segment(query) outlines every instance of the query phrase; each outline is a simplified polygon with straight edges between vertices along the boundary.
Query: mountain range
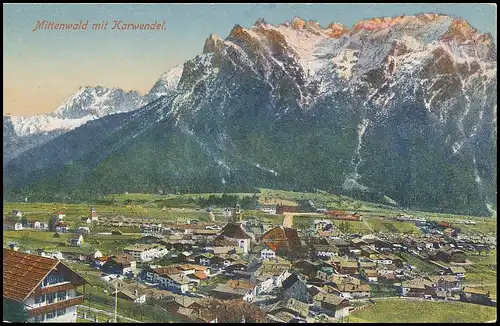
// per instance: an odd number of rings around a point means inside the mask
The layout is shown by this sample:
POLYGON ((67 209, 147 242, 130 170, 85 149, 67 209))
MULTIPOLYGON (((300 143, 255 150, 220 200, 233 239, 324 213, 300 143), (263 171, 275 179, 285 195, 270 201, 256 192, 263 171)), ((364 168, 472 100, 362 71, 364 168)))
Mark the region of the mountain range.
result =
POLYGON ((4 116, 4 196, 13 200, 27 196, 41 200, 63 200, 94 197, 105 193, 175 191, 195 192, 216 191, 252 191, 257 187, 309 190, 322 189, 363 199, 423 210, 488 216, 496 207, 496 49, 491 35, 480 33, 465 21, 444 15, 431 14, 362 20, 350 28, 339 24, 321 25, 297 17, 276 27, 261 19, 249 28, 236 25, 225 39, 212 34, 205 41, 202 53, 160 78, 149 94, 142 96, 133 92, 93 88, 82 89, 46 118, 26 118, 25 123, 4 116), (60 118, 66 120, 63 128, 45 127, 58 124, 60 118), (43 135, 35 141, 26 141, 26 135, 43 135))

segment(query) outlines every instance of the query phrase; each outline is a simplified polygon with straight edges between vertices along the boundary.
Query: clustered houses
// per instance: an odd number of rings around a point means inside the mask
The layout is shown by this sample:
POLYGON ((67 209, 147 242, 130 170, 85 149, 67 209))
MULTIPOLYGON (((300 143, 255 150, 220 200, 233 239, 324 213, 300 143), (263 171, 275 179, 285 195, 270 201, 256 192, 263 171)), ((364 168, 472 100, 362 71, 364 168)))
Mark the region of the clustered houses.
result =
MULTIPOLYGON (((231 222, 222 224, 198 222, 168 223, 150 219, 148 223, 127 220, 126 218, 100 216, 99 223, 114 223, 121 226, 141 225, 142 237, 118 253, 109 256, 97 251, 91 253, 45 252, 38 254, 63 259, 72 259, 87 262, 107 275, 102 279, 116 286, 118 297, 141 303, 150 297, 167 299, 166 308, 171 314, 190 321, 213 322, 216 318, 207 306, 206 299, 245 301, 265 312, 268 322, 293 322, 314 321, 317 315, 328 316, 332 322, 348 316, 352 301, 372 297, 373 284, 382 284, 405 296, 444 298, 460 295, 463 301, 487 302, 488 294, 474 288, 462 289, 462 283, 466 275, 464 268, 453 264, 466 261, 466 246, 459 238, 436 234, 422 236, 390 234, 360 236, 338 233, 330 219, 352 216, 357 219, 358 214, 328 211, 325 219, 310 221, 313 227, 307 230, 299 230, 265 223, 256 218, 246 220, 241 223, 231 222), (437 275, 429 275, 416 270, 402 259, 410 255, 436 266, 442 261, 451 266, 437 275), (138 276, 134 282, 127 281, 126 275, 138 276), (225 277, 224 282, 218 281, 218 274, 225 277)), ((85 242, 86 230, 82 229, 70 238, 71 245, 78 246, 85 242)), ((302 208, 277 205, 276 212, 300 211, 302 208)))
POLYGON ((78 294, 76 290, 87 283, 85 279, 58 260, 14 251, 7 249, 3 249, 3 299, 23 303, 27 309, 29 322, 76 322, 76 306, 83 303, 83 296, 78 294))
POLYGON ((143 277, 149 282, 158 284, 160 289, 166 289, 178 293, 185 293, 199 285, 201 280, 207 279, 210 275, 210 270, 208 267, 194 264, 179 264, 165 267, 152 268, 144 271, 143 277))

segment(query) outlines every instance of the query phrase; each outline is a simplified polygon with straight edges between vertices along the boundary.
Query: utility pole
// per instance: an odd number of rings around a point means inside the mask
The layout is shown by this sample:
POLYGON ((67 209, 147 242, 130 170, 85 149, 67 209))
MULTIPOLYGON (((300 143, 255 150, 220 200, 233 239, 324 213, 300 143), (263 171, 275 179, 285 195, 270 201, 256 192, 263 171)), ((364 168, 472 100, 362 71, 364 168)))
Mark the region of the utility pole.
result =
MULTIPOLYGON (((114 318, 114 323, 117 323, 117 288, 118 282, 116 282, 115 285, 115 301, 114 318)), ((118 279, 115 280, 118 281, 118 279)))

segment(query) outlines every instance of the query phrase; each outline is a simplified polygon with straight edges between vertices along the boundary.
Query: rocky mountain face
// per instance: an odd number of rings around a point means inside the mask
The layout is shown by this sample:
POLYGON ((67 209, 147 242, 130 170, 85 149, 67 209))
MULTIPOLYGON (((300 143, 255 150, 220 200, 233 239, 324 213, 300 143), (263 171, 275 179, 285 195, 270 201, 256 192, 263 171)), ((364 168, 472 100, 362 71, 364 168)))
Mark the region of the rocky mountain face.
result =
MULTIPOLYGON (((225 40, 213 34, 206 40, 202 54, 185 63, 174 90, 138 110, 94 120, 43 145, 35 147, 10 162, 6 169, 6 187, 13 196, 46 192, 84 196, 127 191, 151 191, 175 189, 185 191, 241 191, 258 186, 305 190, 324 189, 370 200, 389 200, 403 207, 469 214, 487 214, 496 208, 496 50, 490 35, 480 33, 463 20, 435 14, 371 19, 356 23, 351 29, 336 23, 323 27, 315 22, 297 18, 276 27, 261 20, 248 29, 236 25, 225 40)), ((163 88, 154 86, 155 94, 164 94, 163 88)))
POLYGON ((148 94, 143 96, 135 91, 126 92, 118 88, 107 88, 100 86, 92 87, 88 86, 79 88, 77 92, 68 97, 56 110, 51 113, 25 117, 17 116, 3 116, 4 134, 4 163, 24 152, 36 146, 41 145, 58 136, 74 129, 92 120, 113 114, 132 111, 174 91, 182 72, 182 67, 175 67, 160 77, 148 94))

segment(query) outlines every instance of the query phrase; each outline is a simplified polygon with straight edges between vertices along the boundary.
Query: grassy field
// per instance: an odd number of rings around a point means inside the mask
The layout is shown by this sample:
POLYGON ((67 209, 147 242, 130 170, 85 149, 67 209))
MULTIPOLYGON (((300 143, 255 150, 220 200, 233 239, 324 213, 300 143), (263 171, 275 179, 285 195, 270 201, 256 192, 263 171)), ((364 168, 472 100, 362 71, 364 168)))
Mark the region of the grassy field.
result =
POLYGON ((363 218, 370 226, 374 232, 393 233, 402 233, 421 234, 421 231, 414 223, 410 222, 396 221, 384 219, 373 217, 369 218, 363 218))
POLYGON ((256 217, 264 222, 271 223, 278 225, 282 225, 284 217, 283 215, 272 215, 261 212, 263 211, 257 210, 243 210, 242 213, 242 219, 244 219, 250 217, 256 217))
POLYGON ((8 230, 3 233, 4 237, 3 242, 5 247, 8 242, 15 242, 21 247, 25 249, 29 249, 34 250, 38 248, 49 249, 57 249, 62 250, 61 247, 66 247, 70 234, 61 233, 61 236, 58 238, 53 238, 54 232, 40 231, 24 230, 18 231, 14 231, 8 230), (60 246, 59 244, 64 244, 64 246, 60 246))
POLYGON ((466 257, 475 264, 463 267, 467 270, 465 282, 464 280, 464 285, 470 285, 481 288, 481 284, 485 290, 490 290, 492 297, 496 298, 497 278, 497 265, 496 250, 492 250, 488 255, 478 255, 470 254, 466 257))
POLYGON ((380 300, 371 306, 352 313, 349 318, 349 322, 359 322, 402 323, 406 322, 419 323, 425 323, 434 322, 438 323, 445 322, 455 323, 466 322, 484 322, 496 319, 496 308, 466 303, 456 302, 409 301, 402 299, 395 299, 393 300, 380 300))
POLYGON ((31 230, 13 231, 4 231, 4 248, 10 242, 16 242, 21 248, 34 250, 40 248, 47 250, 56 250, 70 252, 88 252, 94 249, 99 249, 105 255, 110 255, 118 252, 125 247, 134 243, 136 239, 140 238, 140 234, 134 235, 92 235, 84 236, 84 243, 79 247, 68 246, 67 244, 70 234, 68 233, 60 233, 60 238, 53 238, 54 232, 44 231, 35 231, 31 230))
MULTIPOLYGON (((167 221, 176 220, 197 219, 201 221, 209 221, 210 217, 203 208, 197 206, 194 200, 198 198, 207 198, 212 195, 221 196, 221 193, 186 194, 178 195, 143 194, 133 193, 129 194, 112 194, 104 196, 99 203, 81 203, 77 204, 63 203, 4 203, 3 213, 6 214, 14 209, 20 209, 29 220, 43 220, 47 221, 51 214, 57 211, 63 211, 67 216, 66 220, 75 227, 82 225, 81 218, 89 215, 91 205, 95 207, 98 214, 107 215, 122 215, 127 217, 144 218, 150 218, 167 221)), ((359 201, 345 196, 329 194, 324 191, 309 193, 261 188, 259 193, 231 193, 241 198, 245 197, 258 196, 259 202, 270 204, 282 203, 292 205, 301 200, 312 200, 317 207, 360 212, 375 231, 392 231, 397 230, 401 232, 416 230, 411 223, 403 222, 383 224, 387 222, 371 218, 381 216, 394 216, 399 213, 435 220, 456 221, 456 219, 471 220, 479 222, 475 225, 459 224, 464 232, 493 232, 496 228, 496 219, 468 216, 411 211, 406 211, 386 205, 359 201)), ((362 227, 358 232, 363 232, 362 227)))

